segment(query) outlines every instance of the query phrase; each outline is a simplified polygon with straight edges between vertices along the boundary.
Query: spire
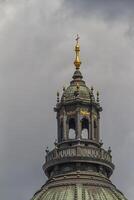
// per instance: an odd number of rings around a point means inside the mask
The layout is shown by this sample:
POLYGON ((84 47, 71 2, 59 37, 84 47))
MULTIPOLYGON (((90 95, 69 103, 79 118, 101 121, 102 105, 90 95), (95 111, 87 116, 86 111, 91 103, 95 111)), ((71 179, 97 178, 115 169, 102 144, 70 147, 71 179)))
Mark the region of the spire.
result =
POLYGON ((76 68, 76 70, 79 70, 80 68, 81 63, 80 58, 80 54, 79 56, 80 50, 79 40, 80 38, 78 34, 77 35, 75 48, 76 56, 74 63, 74 64, 76 68))

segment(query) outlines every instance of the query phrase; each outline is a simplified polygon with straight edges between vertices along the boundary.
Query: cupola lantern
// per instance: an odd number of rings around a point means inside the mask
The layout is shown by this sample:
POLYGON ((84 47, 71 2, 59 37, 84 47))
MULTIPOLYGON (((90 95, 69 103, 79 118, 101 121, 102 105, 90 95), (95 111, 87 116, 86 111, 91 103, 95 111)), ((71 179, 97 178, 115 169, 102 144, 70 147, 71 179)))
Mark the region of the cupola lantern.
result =
POLYGON ((54 111, 56 112, 57 124, 57 138, 54 144, 54 149, 50 151, 47 146, 46 152, 45 163, 43 169, 48 179, 46 182, 38 192, 36 192, 32 200, 126 200, 123 194, 114 186, 110 180, 110 176, 112 175, 114 169, 114 165, 112 162, 111 147, 107 151, 103 147, 103 143, 100 137, 100 114, 102 110, 100 103, 99 92, 95 93, 93 87, 88 87, 83 79, 80 69, 81 62, 80 59, 80 50, 79 37, 77 34, 75 49, 76 56, 74 61, 75 69, 72 79, 68 87, 64 87, 61 96, 57 91, 57 102, 54 111))

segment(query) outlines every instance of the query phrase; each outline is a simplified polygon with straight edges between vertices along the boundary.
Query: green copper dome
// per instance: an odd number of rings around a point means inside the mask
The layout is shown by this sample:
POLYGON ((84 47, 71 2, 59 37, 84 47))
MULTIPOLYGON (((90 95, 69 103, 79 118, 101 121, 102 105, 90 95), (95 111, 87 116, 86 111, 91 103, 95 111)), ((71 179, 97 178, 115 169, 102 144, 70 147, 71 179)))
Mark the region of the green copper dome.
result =
MULTIPOLYGON (((65 95, 65 99, 66 101, 69 100, 74 100, 75 96, 75 94, 77 91, 77 86, 75 83, 74 85, 70 85, 66 90, 64 94, 65 95)), ((81 98, 85 99, 90 100, 90 92, 89 88, 85 85, 81 85, 83 84, 79 85, 79 98, 81 98)))
MULTIPOLYGON (((113 185, 101 175, 97 177, 94 172, 94 177, 88 177, 89 180, 79 179, 79 177, 76 178, 74 177, 71 182, 63 181, 62 180, 59 184, 55 178, 55 184, 51 184, 47 186, 42 187, 40 191, 37 192, 32 199, 33 200, 126 200, 126 199, 121 192, 117 190, 115 186, 113 185), (91 178, 97 180, 90 180, 91 178)), ((85 177, 80 177, 83 178, 85 177)))
POLYGON ((54 187, 47 190, 44 189, 37 194, 35 196, 32 200, 76 200, 74 199, 81 200, 126 200, 126 198, 120 192, 115 189, 112 189, 104 187, 100 187, 88 186, 80 185, 76 184, 76 185, 65 186, 59 187, 54 187))
POLYGON ((90 101, 91 92, 89 88, 86 86, 85 81, 82 80, 83 77, 82 76, 81 72, 78 70, 77 69, 74 73, 73 78, 73 80, 71 81, 69 86, 65 89, 64 90, 62 97, 62 100, 67 101, 72 101, 77 97, 79 97, 79 99, 90 101))

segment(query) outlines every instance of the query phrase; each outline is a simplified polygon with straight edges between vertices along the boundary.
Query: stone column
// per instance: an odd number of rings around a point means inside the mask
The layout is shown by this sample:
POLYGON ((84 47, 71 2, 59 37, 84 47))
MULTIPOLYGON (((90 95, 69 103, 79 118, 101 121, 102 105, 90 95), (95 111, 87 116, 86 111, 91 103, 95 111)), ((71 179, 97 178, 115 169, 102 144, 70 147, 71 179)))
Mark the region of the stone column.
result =
POLYGON ((100 116, 98 116, 97 121, 97 142, 101 141, 100 140, 100 116))
POLYGON ((81 128, 80 115, 80 109, 77 109, 76 114, 76 138, 79 139, 81 138, 81 128))
POLYGON ((89 139, 92 140, 93 140, 93 116, 92 109, 91 107, 90 114, 90 119, 89 123, 90 121, 89 132, 89 139))
POLYGON ((69 138, 69 121, 66 115, 66 133, 67 141, 69 138))
POLYGON ((91 117, 91 126, 90 131, 91 129, 90 135, 90 139, 93 140, 94 138, 94 120, 92 115, 91 117))
POLYGON ((66 140, 67 140, 67 129, 66 122, 67 118, 65 110, 63 112, 63 139, 66 140))
POLYGON ((88 120, 89 124, 88 125, 89 129, 88 127, 88 139, 90 139, 91 131, 91 122, 90 117, 89 115, 88 120))
POLYGON ((61 136, 60 123, 59 114, 57 112, 57 118, 56 116, 57 120, 57 136, 58 142, 61 142, 61 136))

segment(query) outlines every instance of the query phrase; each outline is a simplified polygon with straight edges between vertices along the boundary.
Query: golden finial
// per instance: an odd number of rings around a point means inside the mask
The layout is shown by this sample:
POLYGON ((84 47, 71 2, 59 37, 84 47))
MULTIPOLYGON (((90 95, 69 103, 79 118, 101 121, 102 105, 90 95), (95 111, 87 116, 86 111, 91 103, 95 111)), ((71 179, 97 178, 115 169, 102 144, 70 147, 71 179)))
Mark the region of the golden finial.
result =
POLYGON ((80 58, 80 54, 79 56, 80 50, 79 40, 80 38, 78 34, 77 33, 76 43, 75 50, 76 54, 76 58, 75 59, 74 64, 76 68, 76 70, 79 70, 80 68, 81 63, 80 58))

